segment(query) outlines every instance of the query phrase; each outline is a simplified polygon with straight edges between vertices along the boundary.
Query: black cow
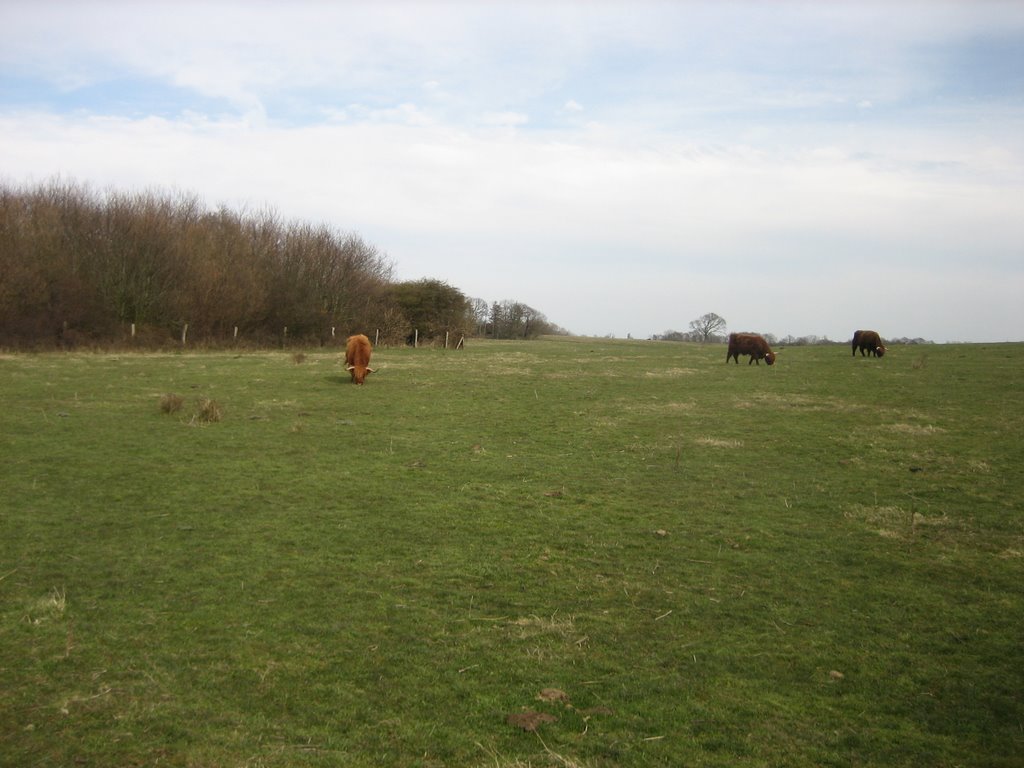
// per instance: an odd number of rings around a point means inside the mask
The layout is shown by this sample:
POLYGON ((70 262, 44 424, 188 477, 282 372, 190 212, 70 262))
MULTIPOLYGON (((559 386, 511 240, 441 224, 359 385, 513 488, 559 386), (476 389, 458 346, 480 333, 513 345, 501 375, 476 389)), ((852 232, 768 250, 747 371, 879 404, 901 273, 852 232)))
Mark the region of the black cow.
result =
POLYGON ((765 359, 768 366, 774 365, 776 355, 771 350, 766 340, 761 335, 745 333, 730 333, 728 341, 727 364, 732 357, 738 365, 739 354, 750 355, 749 365, 756 362, 759 366, 760 359, 765 359))
POLYGON ((878 333, 872 330, 858 330, 854 332, 852 343, 852 355, 855 356, 858 349, 860 350, 862 356, 874 356, 881 358, 885 354, 886 350, 878 333))

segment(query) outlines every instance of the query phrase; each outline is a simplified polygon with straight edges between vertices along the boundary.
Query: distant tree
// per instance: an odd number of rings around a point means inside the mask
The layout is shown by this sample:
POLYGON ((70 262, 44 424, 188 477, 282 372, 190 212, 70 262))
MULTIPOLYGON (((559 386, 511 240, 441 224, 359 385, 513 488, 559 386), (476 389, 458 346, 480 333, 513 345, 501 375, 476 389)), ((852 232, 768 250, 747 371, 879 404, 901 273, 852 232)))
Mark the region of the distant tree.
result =
POLYGON ((393 284, 388 258, 358 236, 323 225, 281 220, 272 210, 243 215, 224 207, 210 210, 195 196, 154 191, 97 193, 86 187, 58 181, 38 186, 15 187, 0 181, 0 345, 19 347, 127 340, 143 345, 177 343, 201 341, 263 344, 333 342, 350 333, 380 331, 389 343, 401 342, 414 330, 427 339, 448 334, 489 335, 498 338, 527 338, 566 331, 547 321, 543 314, 520 302, 487 303, 481 299, 469 300, 456 288, 435 279, 393 284))
POLYGON ((519 301, 505 300, 491 304, 488 328, 488 332, 491 337, 497 339, 526 339, 546 335, 566 335, 567 331, 549 321, 543 313, 519 301))
POLYGON ((473 335, 483 337, 487 334, 490 315, 490 308, 486 300, 479 298, 471 298, 469 302, 474 321, 473 335))
POLYGON ((446 332, 453 334, 468 334, 476 326, 470 300, 458 289, 434 278, 398 283, 392 286, 390 291, 393 302, 402 312, 408 324, 408 334, 417 331, 421 339, 443 337, 446 332))
POLYGON ((726 325, 725 319, 714 313, 707 313, 689 323, 691 329, 696 340, 703 342, 707 342, 715 335, 725 331, 726 325))

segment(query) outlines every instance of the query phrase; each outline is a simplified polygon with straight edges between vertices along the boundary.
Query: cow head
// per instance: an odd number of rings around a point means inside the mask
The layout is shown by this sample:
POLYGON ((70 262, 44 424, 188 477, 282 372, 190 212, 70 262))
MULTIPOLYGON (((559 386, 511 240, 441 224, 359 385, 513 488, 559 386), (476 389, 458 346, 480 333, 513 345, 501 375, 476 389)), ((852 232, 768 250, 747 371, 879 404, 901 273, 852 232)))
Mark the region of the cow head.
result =
POLYGON ((886 347, 881 345, 877 347, 876 348, 876 353, 877 357, 881 358, 884 354, 886 351, 886 347))
POLYGON ((765 358, 766 364, 770 366, 774 364, 776 359, 776 354, 770 351, 765 354, 765 358))
POLYGON ((367 375, 376 371, 368 366, 354 366, 350 365, 345 368, 351 373, 352 382, 360 385, 364 383, 367 375))

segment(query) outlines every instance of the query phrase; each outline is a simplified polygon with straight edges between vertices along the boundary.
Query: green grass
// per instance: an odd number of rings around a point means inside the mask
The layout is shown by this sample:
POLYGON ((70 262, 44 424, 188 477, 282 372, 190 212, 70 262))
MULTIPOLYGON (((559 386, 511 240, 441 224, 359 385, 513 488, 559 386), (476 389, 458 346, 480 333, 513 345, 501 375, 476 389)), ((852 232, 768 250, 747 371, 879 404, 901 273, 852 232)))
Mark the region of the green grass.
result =
POLYGON ((724 364, 725 347, 576 339, 472 344, 463 351, 380 349, 365 387, 350 385, 339 355, 307 350, 302 365, 287 353, 0 356, 0 766, 209 766, 1008 766, 1024 764, 1024 349, 1019 345, 896 347, 883 360, 852 359, 846 347, 786 348, 775 367, 724 364), (557 716, 533 733, 508 724, 506 716, 531 711, 557 716), (160 398, 170 392, 185 398, 180 412, 163 413, 160 398), (221 421, 199 418, 203 398, 220 405, 221 421), (569 702, 538 699, 546 687, 564 691, 569 702))

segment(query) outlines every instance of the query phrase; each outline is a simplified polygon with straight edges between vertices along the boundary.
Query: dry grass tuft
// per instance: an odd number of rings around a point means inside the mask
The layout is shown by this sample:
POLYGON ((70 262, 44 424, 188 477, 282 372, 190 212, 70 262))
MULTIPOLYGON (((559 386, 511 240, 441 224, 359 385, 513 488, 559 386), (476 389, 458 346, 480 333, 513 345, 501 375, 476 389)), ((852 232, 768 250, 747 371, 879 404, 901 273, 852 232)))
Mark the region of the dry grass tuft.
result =
POLYGON ((897 423, 886 425, 882 428, 895 432, 908 435, 919 436, 930 435, 945 432, 945 429, 931 425, 915 425, 904 423, 897 423))
POLYGON ((184 400, 181 396, 172 393, 168 393, 161 396, 160 401, 160 410, 166 414, 172 414, 177 412, 182 408, 184 400))
POLYGON ((195 418, 201 421, 209 423, 218 422, 222 419, 223 413, 222 407, 215 400, 208 398, 200 398, 198 405, 198 410, 195 418))
POLYGON ((304 363, 306 360, 306 355, 301 352, 297 352, 292 355, 292 360, 294 364, 298 365, 304 363))
POLYGON ((48 620, 56 620, 61 618, 66 610, 67 599, 65 589, 53 587, 47 596, 37 601, 30 613, 29 622, 36 625, 48 620))
POLYGON ((698 444, 706 446, 724 448, 738 448, 743 447, 743 441, 734 439, 724 439, 707 436, 698 438, 694 441, 698 444))
POLYGON ((552 635, 565 637, 575 632, 574 616, 559 616, 555 614, 550 617, 541 617, 534 615, 517 619, 510 623, 516 628, 516 632, 522 640, 544 635, 552 635))
POLYGON ((883 538, 904 539, 911 537, 926 529, 949 535, 966 532, 967 528, 964 524, 953 519, 944 513, 930 516, 898 506, 873 506, 854 504, 844 510, 843 515, 850 520, 858 520, 883 538))

